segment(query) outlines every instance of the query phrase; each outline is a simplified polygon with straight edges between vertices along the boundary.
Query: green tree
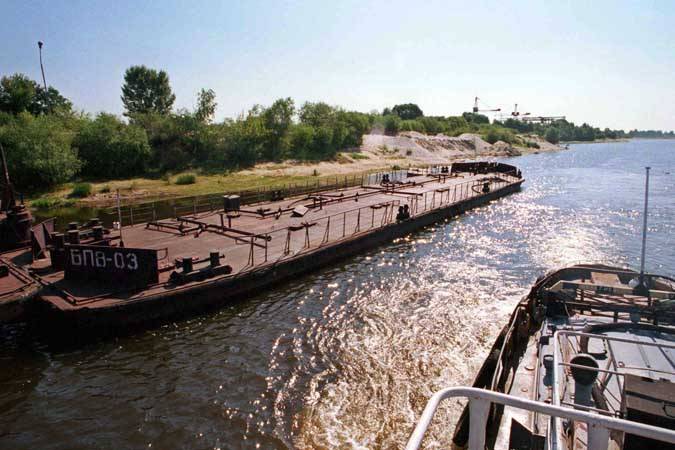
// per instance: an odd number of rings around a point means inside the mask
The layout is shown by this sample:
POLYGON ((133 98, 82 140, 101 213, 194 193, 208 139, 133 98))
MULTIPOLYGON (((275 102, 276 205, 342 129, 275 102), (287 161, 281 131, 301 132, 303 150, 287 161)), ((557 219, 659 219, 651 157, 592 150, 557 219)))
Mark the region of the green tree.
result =
POLYGON ((270 107, 265 109, 261 114, 265 127, 268 132, 268 138, 263 153, 262 158, 269 160, 278 160, 284 157, 290 144, 286 138, 289 130, 293 122, 293 117, 295 113, 295 106, 293 100, 290 98, 279 99, 274 102, 270 107))
POLYGON ((209 124, 213 119, 217 105, 215 92, 211 89, 201 89, 198 95, 197 102, 197 108, 195 112, 195 116, 198 121, 205 124, 209 124))
POLYGON ((72 103, 60 94, 58 90, 50 86, 45 91, 43 87, 35 81, 22 74, 16 74, 9 76, 3 76, 0 80, 0 111, 7 112, 13 114, 18 114, 25 111, 34 115, 45 114, 52 112, 64 112, 69 113, 72 109, 72 103))
POLYGON ((150 158, 150 148, 146 133, 143 129, 135 125, 127 125, 113 115, 100 113, 95 120, 88 123, 81 129, 75 138, 73 144, 78 150, 78 155, 84 164, 82 172, 87 176, 110 178, 117 178, 140 174, 145 171, 150 158))
POLYGON ((314 138, 314 128, 308 125, 300 124, 292 126, 289 133, 290 149, 290 156, 296 159, 309 159, 312 149, 312 145, 314 138))
POLYGON ((327 126, 333 124, 335 111, 333 107, 323 102, 312 103, 307 101, 300 109, 299 114, 300 122, 315 127, 327 126))
POLYGON ((165 115, 170 112, 176 97, 172 92, 169 82, 169 77, 165 71, 157 71, 142 65, 129 67, 125 72, 121 98, 127 112, 124 114, 128 116, 133 116, 137 114, 155 113, 165 115))
POLYGON ((18 114, 25 111, 28 111, 36 95, 36 83, 32 80, 22 74, 15 74, 9 77, 3 76, 0 80, 0 111, 7 112, 13 114, 18 114))
POLYGON ((45 189, 68 181, 79 171, 81 164, 74 149, 71 145, 74 133, 66 119, 53 115, 43 115, 35 117, 26 112, 22 112, 0 127, 0 138, 6 153, 8 167, 15 185, 20 189, 45 189))
POLYGON ((423 116, 423 112, 418 105, 411 103, 406 104, 396 105, 392 108, 392 113, 404 120, 412 120, 417 118, 423 116))
POLYGON ((467 123, 474 124, 489 124, 490 122, 488 117, 484 115, 470 112, 465 112, 461 115, 466 121, 467 123))
POLYGON ((546 131, 545 136, 545 140, 553 144, 557 144, 560 140, 560 134, 557 128, 555 127, 549 127, 546 131))
POLYGON ((395 115, 389 115, 384 117, 384 125, 386 134, 395 135, 400 131, 401 127, 401 120, 399 116, 395 115))

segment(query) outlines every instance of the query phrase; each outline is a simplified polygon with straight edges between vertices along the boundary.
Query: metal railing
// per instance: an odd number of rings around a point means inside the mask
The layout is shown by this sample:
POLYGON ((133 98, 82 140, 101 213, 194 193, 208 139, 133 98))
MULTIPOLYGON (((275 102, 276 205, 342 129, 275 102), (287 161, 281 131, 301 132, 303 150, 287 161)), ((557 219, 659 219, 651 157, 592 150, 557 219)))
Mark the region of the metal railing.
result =
MULTIPOLYGON (((238 237, 240 241, 246 240, 249 246, 248 263, 246 268, 269 262, 271 256, 277 261, 313 249, 375 229, 384 227, 396 221, 397 208, 405 201, 396 199, 374 205, 370 204, 327 216, 310 219, 303 227, 285 227, 252 236, 238 237), (284 243, 283 250, 278 258, 270 249, 269 242, 279 242, 281 239, 284 243)), ((485 181, 470 180, 463 183, 450 185, 447 190, 434 189, 423 193, 398 194, 407 198, 411 219, 431 211, 440 209, 468 199, 486 195, 479 189, 472 189, 477 186, 482 187, 485 181)), ((520 179, 507 176, 490 178, 489 182, 491 192, 507 186, 520 179)))
MULTIPOLYGON (((399 181, 405 179, 408 171, 404 170, 338 177, 320 178, 313 182, 300 183, 266 187, 250 190, 227 192, 175 199, 171 200, 150 202, 123 206, 119 209, 124 225, 131 225, 190 214, 196 214, 214 211, 222 207, 223 201, 223 195, 235 194, 240 196, 241 205, 253 204, 273 200, 275 192, 281 192, 284 198, 300 196, 327 190, 334 190, 350 188, 371 184, 379 184, 385 174, 389 175, 391 181, 399 181)), ((117 221, 118 212, 116 207, 111 207, 104 210, 104 222, 110 222, 117 221)), ((498 177, 509 182, 520 180, 514 173, 499 173, 498 177)), ((437 171, 429 169, 422 173, 430 175, 438 175, 437 171)), ((443 174, 449 178, 451 174, 443 174)), ((468 182, 461 186, 472 183, 468 182)))
POLYGON ((415 429, 410 437, 406 446, 406 450, 415 450, 420 448, 426 432, 441 402, 449 398, 466 398, 469 402, 469 435, 468 450, 484 450, 485 446, 486 428, 491 405, 497 404, 528 411, 535 412, 555 418, 562 418, 574 421, 585 422, 588 426, 588 436, 587 449, 592 450, 607 450, 611 430, 627 433, 672 444, 675 444, 675 431, 617 418, 609 417, 578 410, 526 399, 488 390, 470 387, 450 387, 438 392, 429 400, 415 429))
MULTIPOLYGON (((608 344, 610 355, 605 369, 596 368, 588 366, 580 366, 584 370, 602 373, 606 376, 601 382, 605 388, 608 384, 612 375, 616 376, 616 381, 619 386, 619 392, 625 391, 618 377, 626 376, 625 372, 620 372, 610 342, 618 342, 643 346, 654 347, 661 349, 675 349, 675 345, 671 344, 636 340, 568 330, 559 330, 554 333, 553 352, 553 371, 552 376, 553 396, 553 405, 560 406, 563 401, 564 392, 561 391, 561 384, 563 376, 560 372, 567 368, 580 367, 574 364, 560 360, 562 356, 561 337, 565 337, 569 340, 571 336, 580 338, 585 340, 598 339, 608 344), (611 363, 614 363, 614 370, 608 370, 611 363)), ((552 432, 552 450, 560 448, 559 435, 552 432)), ((651 372, 663 372, 646 367, 631 367, 629 370, 651 372)), ((560 429, 559 419, 555 419, 550 423, 553 431, 560 429)), ((591 410, 597 409, 576 404, 574 407, 591 410)), ((611 414, 611 411, 599 410, 595 412, 611 414)), ((578 348, 573 350, 578 353, 582 350, 578 348)), ((675 375, 671 372, 664 372, 669 375, 675 375)), ((620 367, 625 370, 629 368, 620 367)))
MULTIPOLYGON (((242 205, 253 204, 272 200, 276 192, 281 192, 284 197, 294 197, 327 190, 336 190, 365 185, 375 179, 380 179, 383 174, 364 174, 366 173, 340 177, 325 177, 303 183, 290 183, 246 190, 232 191, 190 197, 186 197, 163 201, 148 202, 139 204, 125 205, 120 208, 123 224, 130 225, 189 214, 194 214, 212 211, 222 207, 223 195, 239 195, 242 205)), ((117 207, 109 207, 104 211, 110 222, 117 220, 117 207)))

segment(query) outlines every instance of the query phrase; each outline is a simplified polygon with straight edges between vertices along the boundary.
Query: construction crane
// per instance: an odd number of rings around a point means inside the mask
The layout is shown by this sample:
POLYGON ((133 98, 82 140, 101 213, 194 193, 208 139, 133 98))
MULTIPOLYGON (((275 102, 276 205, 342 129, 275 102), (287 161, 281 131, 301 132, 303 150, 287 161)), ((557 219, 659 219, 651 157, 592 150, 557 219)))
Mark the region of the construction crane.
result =
POLYGON ((478 103, 479 99, 478 97, 475 97, 474 103, 473 110, 472 110, 474 114, 484 112, 497 112, 501 111, 501 108, 493 109, 479 109, 478 103))
POLYGON ((531 114, 529 112, 525 113, 522 113, 518 112, 518 104, 516 103, 514 107, 514 111, 511 114, 512 117, 517 118, 521 116, 527 116, 531 114))

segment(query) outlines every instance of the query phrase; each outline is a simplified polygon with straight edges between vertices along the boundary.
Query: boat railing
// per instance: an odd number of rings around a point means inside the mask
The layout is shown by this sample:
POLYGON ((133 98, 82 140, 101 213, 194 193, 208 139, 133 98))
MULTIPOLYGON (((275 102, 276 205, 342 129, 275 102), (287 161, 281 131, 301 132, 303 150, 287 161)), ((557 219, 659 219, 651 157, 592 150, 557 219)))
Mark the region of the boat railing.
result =
MULTIPOLYGON (((618 392, 625 392, 622 379, 629 372, 659 373, 675 377, 675 372, 665 371, 643 366, 630 366, 620 365, 616 359, 611 342, 659 348, 665 354, 666 349, 675 349, 675 344, 663 343, 596 334, 570 330, 559 330, 554 333, 553 351, 552 396, 553 406, 570 406, 602 414, 619 415, 622 399, 614 399, 619 403, 614 411, 598 409, 585 405, 568 403, 564 400, 563 381, 564 371, 574 367, 589 371, 593 371, 603 375, 603 379, 599 379, 601 392, 605 390, 609 384, 612 376, 615 376, 619 388, 618 392), (564 358, 565 349, 574 353, 586 353, 588 344, 591 339, 601 340, 609 351, 609 356, 605 368, 597 368, 589 366, 581 366, 570 363, 571 357, 564 358), (570 338, 576 338, 580 341, 575 345, 570 338), (568 345, 563 344, 563 337, 568 345), (586 342, 582 347, 581 340, 586 342)), ((560 428, 559 418, 551 421, 551 435, 554 444, 552 448, 560 448, 560 436, 557 432, 560 428)))
POLYGON ((270 246, 275 242, 285 242, 280 256, 274 260, 279 260, 369 231, 387 226, 398 221, 397 209, 405 201, 409 207, 410 218, 414 218, 435 210, 448 207, 459 202, 486 194, 472 187, 488 183, 491 191, 504 188, 520 179, 504 177, 500 173, 498 177, 492 177, 488 180, 469 180, 465 182, 449 185, 447 189, 435 189, 421 193, 399 194, 402 198, 374 205, 366 205, 322 217, 314 217, 301 225, 281 228, 259 235, 252 235, 236 238, 241 241, 245 240, 249 243, 248 267, 268 263, 271 255, 270 246))
MULTIPOLYGON (((170 200, 171 206, 164 205, 165 202, 148 202, 139 204, 122 206, 118 212, 117 207, 111 207, 105 210, 105 214, 109 217, 110 221, 116 221, 121 216, 124 225, 131 225, 191 214, 197 214, 215 211, 223 207, 223 196, 229 193, 218 193, 199 196, 181 198, 170 200)), ((404 170, 370 174, 361 174, 349 176, 318 179, 314 182, 301 183, 267 187, 251 190, 234 192, 232 193, 240 196, 242 205, 249 205, 272 200, 274 192, 283 192, 284 197, 293 197, 301 195, 307 195, 323 191, 344 189, 373 184, 378 185, 385 174, 389 176, 391 180, 398 180, 408 173, 404 170)), ((493 174, 506 182, 511 183, 521 181, 516 172, 505 172, 493 174)))
MULTIPOLYGON (((628 433, 646 438, 668 443, 675 444, 675 431, 667 429, 617 418, 609 417, 575 409, 531 400, 488 390, 470 387, 450 387, 435 393, 428 402, 415 428, 406 445, 406 450, 415 450, 420 448, 426 433, 436 412, 442 401, 452 398, 461 398, 468 399, 469 407, 469 431, 468 450, 484 450, 486 439, 486 429, 492 404, 508 406, 516 409, 534 412, 548 416, 556 420, 563 419, 587 423, 588 429, 588 439, 587 446, 588 450, 607 450, 609 443, 610 431, 628 433)), ((554 442, 549 442, 548 448, 554 450, 559 449, 554 442)))

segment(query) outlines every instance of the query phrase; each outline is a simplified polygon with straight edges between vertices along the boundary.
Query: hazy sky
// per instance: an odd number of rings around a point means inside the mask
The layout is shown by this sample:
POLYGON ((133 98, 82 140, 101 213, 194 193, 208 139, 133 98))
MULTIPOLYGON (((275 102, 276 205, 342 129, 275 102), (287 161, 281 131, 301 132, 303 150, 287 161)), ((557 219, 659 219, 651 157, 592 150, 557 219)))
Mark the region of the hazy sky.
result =
POLYGON ((422 1, 318 1, 314 2, 222 1, 57 1, 1 0, 0 5, 0 75, 22 72, 38 80, 40 76, 36 41, 45 41, 43 53, 48 84, 54 85, 78 107, 92 113, 100 111, 123 112, 120 93, 125 68, 138 64, 167 70, 177 99, 174 106, 192 108, 199 88, 214 88, 218 98, 217 118, 232 117, 258 103, 265 105, 280 97, 292 97, 298 103, 321 100, 355 110, 366 111, 405 102, 415 102, 429 115, 454 115, 470 109, 476 94, 490 106, 510 109, 517 101, 520 109, 538 115, 566 115, 568 119, 601 127, 675 129, 675 0, 622 2, 588 1, 570 3, 555 1, 480 2, 422 1))

